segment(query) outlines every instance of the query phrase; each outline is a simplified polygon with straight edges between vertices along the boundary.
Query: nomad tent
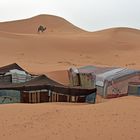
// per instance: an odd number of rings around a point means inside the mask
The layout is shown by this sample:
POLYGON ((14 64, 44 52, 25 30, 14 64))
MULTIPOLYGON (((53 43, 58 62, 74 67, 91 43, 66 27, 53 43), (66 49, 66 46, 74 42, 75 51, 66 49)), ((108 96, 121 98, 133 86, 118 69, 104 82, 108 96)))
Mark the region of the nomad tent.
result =
POLYGON ((85 66, 87 67, 78 68, 80 69, 72 68, 69 71, 70 86, 80 86, 86 88, 97 88, 97 94, 98 94, 105 98, 110 98, 122 96, 127 95, 128 85, 129 82, 140 82, 140 71, 136 70, 127 69, 127 68, 108 67, 101 67, 89 66, 85 66), (74 81, 79 81, 77 82, 74 81))
MULTIPOLYGON (((34 76, 32 75, 19 66, 18 64, 14 63, 9 65, 1 67, 0 68, 0 85, 5 85, 15 83, 20 83, 25 82, 31 80, 31 78, 34 76)), ((0 103, 16 103, 20 102, 20 91, 10 90, 0 90, 0 103)))
POLYGON ((96 91, 96 89, 94 88, 82 88, 78 87, 74 88, 65 86, 56 82, 44 75, 41 75, 29 81, 23 83, 15 84, 1 83, 0 86, 0 90, 13 90, 20 91, 21 102, 26 103, 32 103, 49 102, 71 102, 86 102, 95 103, 96 91))
POLYGON ((91 88, 90 87, 94 88, 92 87, 96 87, 95 81, 96 77, 96 75, 101 73, 114 69, 111 67, 101 67, 89 66, 86 66, 82 67, 78 68, 78 69, 74 67, 70 68, 68 72, 70 83, 71 86, 79 86, 87 88, 87 87, 91 88))

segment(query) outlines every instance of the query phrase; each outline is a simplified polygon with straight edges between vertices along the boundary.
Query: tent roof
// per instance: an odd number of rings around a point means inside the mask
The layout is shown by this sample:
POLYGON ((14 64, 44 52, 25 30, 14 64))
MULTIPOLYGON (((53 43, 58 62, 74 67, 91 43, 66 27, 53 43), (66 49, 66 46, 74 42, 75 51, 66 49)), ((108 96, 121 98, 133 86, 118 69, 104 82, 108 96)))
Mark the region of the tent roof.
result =
POLYGON ((63 85, 49 78, 45 75, 41 75, 31 80, 24 83, 19 84, 21 85, 28 86, 32 86, 45 85, 52 85, 63 86, 63 85))
POLYGON ((24 83, 15 84, 1 83, 0 86, 0 90, 12 90, 29 91, 40 90, 45 89, 53 91, 58 93, 62 93, 63 94, 76 96, 85 95, 92 94, 90 93, 96 92, 96 89, 86 89, 75 87, 76 88, 72 87, 65 86, 51 79, 44 75, 42 75, 40 76, 35 78, 31 80, 24 83))
POLYGON ((48 85, 55 86, 62 86, 64 85, 60 84, 53 80, 49 78, 45 75, 41 75, 37 77, 32 79, 32 80, 27 81, 22 83, 16 83, 2 82, 0 84, 0 89, 3 88, 11 88, 9 87, 13 88, 11 87, 15 88, 19 88, 20 89, 22 87, 36 87, 36 88, 40 86, 48 85))
POLYGON ((78 68, 80 74, 81 73, 89 73, 98 74, 106 72, 110 70, 116 69, 116 67, 100 67, 92 66, 88 65, 90 66, 86 66, 78 68))
POLYGON ((120 78, 129 76, 130 75, 139 74, 140 72, 140 71, 136 70, 129 69, 125 68, 117 67, 99 67, 88 65, 90 66, 86 66, 78 68, 79 73, 86 73, 86 74, 90 73, 96 76, 96 85, 100 86, 104 86, 104 81, 108 81, 117 80, 120 78))
POLYGON ((24 71, 27 73, 29 72, 26 71, 17 64, 15 63, 13 63, 2 67, 0 67, 0 74, 3 74, 9 72, 11 70, 15 69, 19 70, 24 71))
POLYGON ((107 72, 100 74, 96 75, 96 85, 100 86, 104 86, 104 81, 112 81, 125 76, 125 77, 131 75, 140 73, 140 71, 136 70, 133 70, 125 68, 120 68, 112 70, 111 70, 107 72))

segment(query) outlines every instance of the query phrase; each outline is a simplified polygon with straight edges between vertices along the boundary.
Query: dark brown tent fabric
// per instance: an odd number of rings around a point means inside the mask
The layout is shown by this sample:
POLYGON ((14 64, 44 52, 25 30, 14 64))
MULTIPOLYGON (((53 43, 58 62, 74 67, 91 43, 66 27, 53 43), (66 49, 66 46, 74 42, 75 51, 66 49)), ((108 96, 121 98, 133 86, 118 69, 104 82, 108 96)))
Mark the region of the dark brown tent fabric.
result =
POLYGON ((84 96, 94 93, 96 93, 96 89, 95 88, 93 89, 88 89, 82 88, 78 87, 80 88, 70 87, 62 87, 54 86, 52 89, 53 91, 64 94, 74 96, 84 96))
POLYGON ((88 95, 92 93, 96 92, 96 89, 86 89, 75 87, 71 87, 65 86, 51 79, 44 75, 42 75, 40 76, 35 78, 31 80, 24 83, 16 84, 10 84, 6 83, 0 84, 0 90, 14 90, 27 91, 40 90, 45 89, 53 91, 59 93, 68 95, 77 96, 84 95, 88 95))
POLYGON ((0 74, 3 74, 8 72, 13 69, 17 69, 23 71, 25 71, 27 73, 29 72, 26 71, 18 65, 19 64, 14 63, 13 64, 5 65, 7 66, 0 67, 0 74))

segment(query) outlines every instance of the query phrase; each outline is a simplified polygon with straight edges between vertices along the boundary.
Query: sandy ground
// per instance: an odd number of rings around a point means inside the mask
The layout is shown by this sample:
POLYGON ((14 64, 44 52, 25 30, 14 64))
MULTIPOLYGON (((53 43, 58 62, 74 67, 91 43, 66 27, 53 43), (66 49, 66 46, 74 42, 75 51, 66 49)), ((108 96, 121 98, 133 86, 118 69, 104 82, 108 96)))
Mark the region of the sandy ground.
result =
POLYGON ((139 132, 140 128, 140 107, 139 105, 140 101, 140 97, 124 97, 122 98, 114 99, 107 102, 102 103, 93 105, 81 104, 56 103, 51 103, 31 105, 25 104, 0 105, 0 140, 24 140, 26 139, 31 140, 94 140, 92 139, 101 140, 140 140, 140 134, 139 132))
MULTIPOLYGON (((30 19, 10 22, 0 23, 0 67, 15 62, 17 63, 30 72, 37 74, 45 73, 50 77, 62 83, 68 84, 68 79, 66 70, 72 66, 94 65, 111 66, 120 66, 137 69, 140 69, 140 31, 138 30, 126 28, 117 28, 109 29, 97 32, 87 32, 80 29, 63 19, 58 17, 42 15, 30 19), (47 31, 41 34, 37 34, 37 28, 41 23, 47 27, 47 31)), ((124 97, 103 102, 103 103, 93 105, 81 104, 52 103, 32 105, 22 104, 0 105, 0 140, 79 140, 90 140, 94 139, 99 140, 140 140, 140 98, 136 97, 124 97)))

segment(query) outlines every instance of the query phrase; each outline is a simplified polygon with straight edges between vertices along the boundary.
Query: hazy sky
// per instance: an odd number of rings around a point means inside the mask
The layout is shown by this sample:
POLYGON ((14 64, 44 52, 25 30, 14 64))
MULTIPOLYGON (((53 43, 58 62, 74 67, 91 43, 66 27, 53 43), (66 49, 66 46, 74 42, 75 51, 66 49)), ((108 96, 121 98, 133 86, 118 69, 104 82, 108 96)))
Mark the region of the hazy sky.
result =
POLYGON ((96 30, 105 29, 103 28, 117 27, 119 26, 136 28, 140 29, 140 0, 0 0, 0 21, 6 21, 10 20, 21 19, 31 17, 40 14, 50 14, 60 16, 66 19, 71 22, 75 25, 83 28, 84 29, 92 31, 96 30))

